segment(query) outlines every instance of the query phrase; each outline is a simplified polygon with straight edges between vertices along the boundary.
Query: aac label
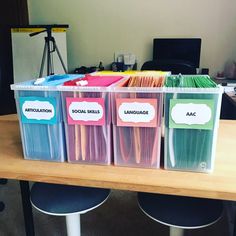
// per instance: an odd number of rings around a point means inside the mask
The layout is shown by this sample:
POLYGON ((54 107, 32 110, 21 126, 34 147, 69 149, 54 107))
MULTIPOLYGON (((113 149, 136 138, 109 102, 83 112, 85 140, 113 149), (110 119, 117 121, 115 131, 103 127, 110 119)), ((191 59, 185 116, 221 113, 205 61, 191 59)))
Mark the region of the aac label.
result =
POLYGON ((213 127, 213 122, 214 112, 213 106, 214 108, 214 100, 210 100, 206 99, 207 100, 199 99, 201 100, 195 99, 171 99, 170 102, 170 107, 169 114, 170 112, 169 123, 169 127, 172 128, 180 128, 201 129, 212 129, 213 127))

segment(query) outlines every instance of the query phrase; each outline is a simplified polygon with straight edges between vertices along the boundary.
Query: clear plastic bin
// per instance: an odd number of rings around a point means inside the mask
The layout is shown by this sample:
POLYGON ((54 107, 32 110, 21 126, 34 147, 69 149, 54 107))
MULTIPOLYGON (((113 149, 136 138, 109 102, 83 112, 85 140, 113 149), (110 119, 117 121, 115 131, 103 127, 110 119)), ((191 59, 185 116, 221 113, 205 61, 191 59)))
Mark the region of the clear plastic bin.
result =
MULTIPOLYGON (((163 103, 163 89, 160 87, 126 87, 122 85, 127 82, 123 82, 112 88, 112 112, 113 134, 114 156, 114 164, 120 166, 140 167, 147 168, 160 168, 160 155, 161 133, 161 123, 163 103)), ((142 71, 140 75, 146 75, 142 71)))
POLYGON ((96 81, 96 86, 90 86, 86 84, 86 78, 91 78, 92 76, 87 76, 83 80, 80 85, 73 81, 62 86, 58 87, 62 94, 63 107, 64 113, 67 151, 68 161, 72 163, 98 164, 103 165, 108 165, 111 163, 112 151, 111 118, 111 109, 109 87, 114 83, 123 78, 122 76, 93 76, 93 77, 96 81), (106 79, 108 83, 103 83, 106 79), (100 85, 98 81, 103 81, 100 85))
POLYGON ((164 98, 165 135, 164 143, 164 169, 203 172, 213 172, 214 167, 217 133, 218 129, 222 95, 223 89, 219 86, 212 88, 164 88, 165 95, 164 98))
POLYGON ((72 79, 83 77, 79 75, 54 75, 43 78, 11 85, 11 89, 14 90, 15 97, 18 116, 20 127, 24 158, 32 160, 41 160, 62 162, 66 160, 66 156, 63 119, 60 92, 57 91, 56 86, 59 84, 72 79))

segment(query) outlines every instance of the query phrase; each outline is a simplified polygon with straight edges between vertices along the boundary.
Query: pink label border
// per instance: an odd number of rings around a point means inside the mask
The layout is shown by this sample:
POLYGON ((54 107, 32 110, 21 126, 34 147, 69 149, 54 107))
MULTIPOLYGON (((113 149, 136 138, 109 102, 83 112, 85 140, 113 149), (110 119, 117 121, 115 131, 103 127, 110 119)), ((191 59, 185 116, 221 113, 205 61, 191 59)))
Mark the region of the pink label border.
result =
POLYGON ((77 125, 75 124, 84 125, 92 125, 103 126, 105 123, 105 105, 104 98, 79 98, 67 97, 66 100, 66 104, 67 120, 69 125, 77 125), (102 118, 97 121, 89 121, 77 120, 73 120, 69 113, 69 106, 70 106, 72 102, 95 102, 102 106, 103 111, 103 115, 102 118))
POLYGON ((157 117, 158 113, 157 108, 157 99, 141 98, 129 98, 121 99, 123 98, 118 98, 117 100, 116 98, 116 102, 117 120, 117 126, 135 127, 157 127, 157 117), (154 119, 149 122, 125 122, 121 120, 118 113, 119 107, 120 107, 122 103, 135 103, 133 102, 142 103, 148 103, 153 106, 155 110, 155 114, 154 119))

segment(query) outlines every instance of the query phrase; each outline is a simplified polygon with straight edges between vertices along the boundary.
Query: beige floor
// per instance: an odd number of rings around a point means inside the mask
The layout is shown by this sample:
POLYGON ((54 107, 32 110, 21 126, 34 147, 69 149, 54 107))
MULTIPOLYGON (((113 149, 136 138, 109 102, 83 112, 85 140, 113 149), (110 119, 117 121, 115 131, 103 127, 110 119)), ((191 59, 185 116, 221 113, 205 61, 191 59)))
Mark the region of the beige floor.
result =
MULTIPOLYGON (((112 191, 112 194, 105 204, 94 210, 86 214, 81 216, 82 232, 82 236, 153 236, 168 236, 168 227, 162 225, 153 221, 144 215, 137 206, 136 195, 134 192, 122 191, 112 191)), ((20 195, 18 182, 16 181, 10 180, 7 185, 0 185, 0 200, 5 202, 6 208, 3 212, 0 212, 0 236, 24 236, 24 224, 23 220, 20 195)), ((47 216, 34 210, 34 217, 36 236, 66 236, 64 217, 47 216)), ((186 231, 185 236, 228 236, 227 220, 225 214, 223 218, 214 225, 203 229, 186 231)))

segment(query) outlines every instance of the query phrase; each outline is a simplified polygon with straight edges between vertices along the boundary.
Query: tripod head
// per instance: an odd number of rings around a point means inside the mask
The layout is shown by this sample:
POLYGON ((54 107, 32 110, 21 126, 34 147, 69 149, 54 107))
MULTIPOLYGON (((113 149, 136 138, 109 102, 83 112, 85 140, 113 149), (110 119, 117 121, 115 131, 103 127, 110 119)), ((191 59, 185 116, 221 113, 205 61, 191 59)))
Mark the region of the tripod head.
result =
POLYGON ((42 28, 46 28, 45 29, 40 31, 34 32, 29 34, 30 37, 32 37, 45 32, 47 33, 46 37, 44 37, 45 41, 43 55, 41 63, 39 76, 41 79, 44 70, 45 58, 47 62, 47 75, 51 75, 54 74, 53 56, 52 56, 54 52, 56 52, 63 68, 65 73, 67 73, 66 67, 63 61, 60 53, 58 48, 56 44, 55 38, 52 35, 52 28, 68 28, 68 25, 42 25, 41 29, 42 28))
POLYGON ((29 36, 32 37, 44 32, 47 32, 47 36, 49 39, 52 38, 52 28, 58 27, 55 25, 48 25, 44 26, 45 28, 46 29, 41 31, 30 33, 29 36))

